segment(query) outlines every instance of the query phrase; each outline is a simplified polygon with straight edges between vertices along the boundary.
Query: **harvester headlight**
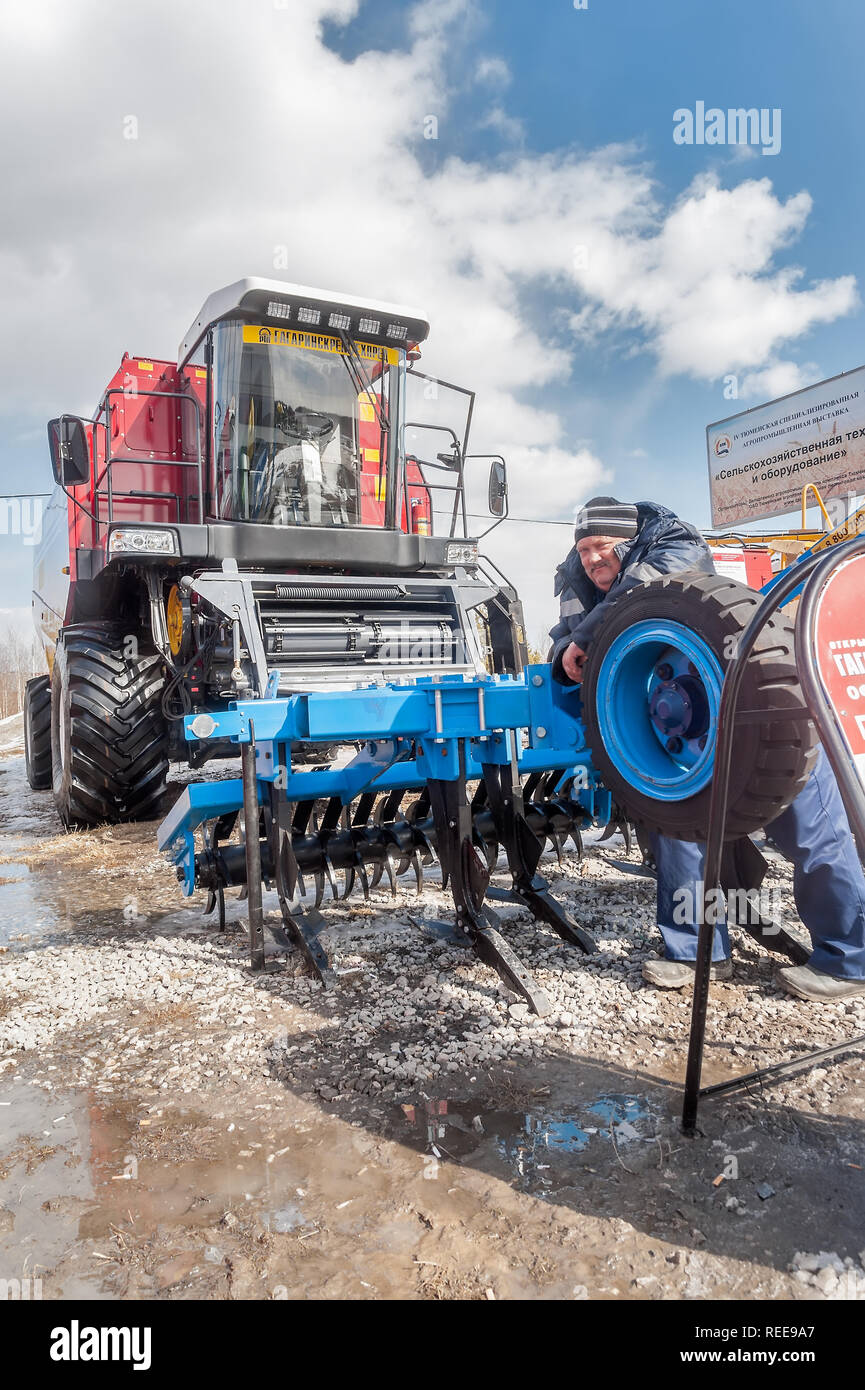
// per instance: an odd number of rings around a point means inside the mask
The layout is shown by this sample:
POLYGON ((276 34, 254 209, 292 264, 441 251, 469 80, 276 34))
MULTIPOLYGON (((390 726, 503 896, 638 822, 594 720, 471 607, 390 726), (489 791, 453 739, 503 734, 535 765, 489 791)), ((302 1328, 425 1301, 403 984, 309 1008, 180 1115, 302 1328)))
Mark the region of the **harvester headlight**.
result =
POLYGON ((478 547, 476 542, 462 542, 460 543, 448 543, 446 551, 446 562, 450 564, 476 564, 478 555, 478 547))
POLYGON ((340 330, 349 330, 351 326, 351 315, 335 311, 329 314, 328 325, 329 328, 340 330))
POLYGON ((368 334, 377 335, 380 330, 380 320, 366 317, 361 317, 358 326, 358 332, 361 334, 368 334))
POLYGON ((266 312, 268 317, 286 319, 290 318, 291 310, 290 304, 283 301, 269 301, 266 312))
POLYGON ((109 553, 167 554, 174 555, 178 553, 177 542, 174 534, 171 530, 119 528, 111 532, 109 540, 109 553))
POLYGON ((298 322, 311 326, 315 326, 319 324, 321 320, 321 310, 310 306, 300 305, 297 310, 297 316, 298 322))

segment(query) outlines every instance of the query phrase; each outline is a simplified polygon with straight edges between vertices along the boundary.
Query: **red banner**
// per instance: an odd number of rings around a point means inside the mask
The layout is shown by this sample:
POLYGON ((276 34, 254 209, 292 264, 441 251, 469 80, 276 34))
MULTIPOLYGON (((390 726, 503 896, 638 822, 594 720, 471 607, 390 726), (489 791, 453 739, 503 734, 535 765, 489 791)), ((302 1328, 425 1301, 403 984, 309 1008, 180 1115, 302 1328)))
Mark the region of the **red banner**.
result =
POLYGON ((859 555, 846 561, 832 572, 819 596, 815 629, 817 664, 824 687, 833 706, 861 781, 865 784, 865 555, 859 555))

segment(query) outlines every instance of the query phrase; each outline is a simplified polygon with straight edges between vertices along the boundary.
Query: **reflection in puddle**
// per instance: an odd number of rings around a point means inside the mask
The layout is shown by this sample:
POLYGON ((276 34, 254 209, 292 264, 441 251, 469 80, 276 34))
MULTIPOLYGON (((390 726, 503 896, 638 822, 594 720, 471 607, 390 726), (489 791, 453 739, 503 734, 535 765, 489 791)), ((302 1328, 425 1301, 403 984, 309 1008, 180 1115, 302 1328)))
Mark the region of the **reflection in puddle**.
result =
POLYGON ((298 1228, 309 1224, 300 1206, 294 1202, 288 1204, 271 1212, 267 1212, 262 1215, 262 1224, 273 1233, 288 1233, 298 1228))
POLYGON ((654 1138, 654 1115, 645 1097, 625 1094, 602 1093, 570 1115, 555 1111, 489 1111, 470 1116, 452 1108, 448 1101, 425 1099, 422 1103, 402 1105, 402 1113, 415 1141, 426 1141, 424 1147, 437 1158, 460 1160, 476 1151, 483 1143, 491 1143, 497 1155, 512 1167, 514 1184, 527 1191, 554 1190, 574 1183, 580 1169, 573 1164, 573 1156, 585 1153, 593 1141, 608 1145, 614 1135, 616 1146, 654 1138))
POLYGON ((41 865, 38 873, 33 873, 28 865, 17 857, 32 847, 20 836, 0 834, 0 945, 15 951, 31 947, 36 940, 45 945, 69 922, 69 885, 48 865, 41 865))

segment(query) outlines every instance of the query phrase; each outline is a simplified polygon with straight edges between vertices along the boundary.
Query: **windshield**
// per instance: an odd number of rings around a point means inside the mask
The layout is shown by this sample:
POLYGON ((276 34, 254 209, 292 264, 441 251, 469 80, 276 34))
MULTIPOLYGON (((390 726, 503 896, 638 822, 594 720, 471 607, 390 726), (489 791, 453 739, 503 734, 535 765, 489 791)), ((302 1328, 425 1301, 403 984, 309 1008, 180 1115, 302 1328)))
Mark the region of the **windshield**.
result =
POLYGON ((213 327, 212 491, 214 512, 220 519, 284 525, 349 526, 386 524, 389 462, 394 453, 390 418, 404 355, 397 349, 357 343, 357 357, 337 337, 226 321, 213 327))

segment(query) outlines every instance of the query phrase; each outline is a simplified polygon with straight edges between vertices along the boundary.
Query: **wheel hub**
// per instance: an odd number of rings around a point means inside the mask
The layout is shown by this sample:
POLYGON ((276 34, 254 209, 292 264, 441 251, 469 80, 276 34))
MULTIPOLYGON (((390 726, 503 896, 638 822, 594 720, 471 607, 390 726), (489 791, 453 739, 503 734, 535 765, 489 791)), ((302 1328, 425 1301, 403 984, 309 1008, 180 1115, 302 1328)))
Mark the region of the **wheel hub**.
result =
POLYGON ((687 740, 701 737, 707 730, 709 719, 709 707, 703 683, 697 676, 682 675, 676 678, 662 680, 651 690, 649 704, 651 721, 659 735, 666 741, 675 736, 687 740))
POLYGON ((596 695, 600 730, 607 752, 635 792, 659 801, 683 800, 701 790, 711 778, 714 746, 713 726, 717 718, 723 674, 718 658, 701 636, 674 620, 657 619, 638 622, 621 633, 610 646, 601 666, 596 695))

